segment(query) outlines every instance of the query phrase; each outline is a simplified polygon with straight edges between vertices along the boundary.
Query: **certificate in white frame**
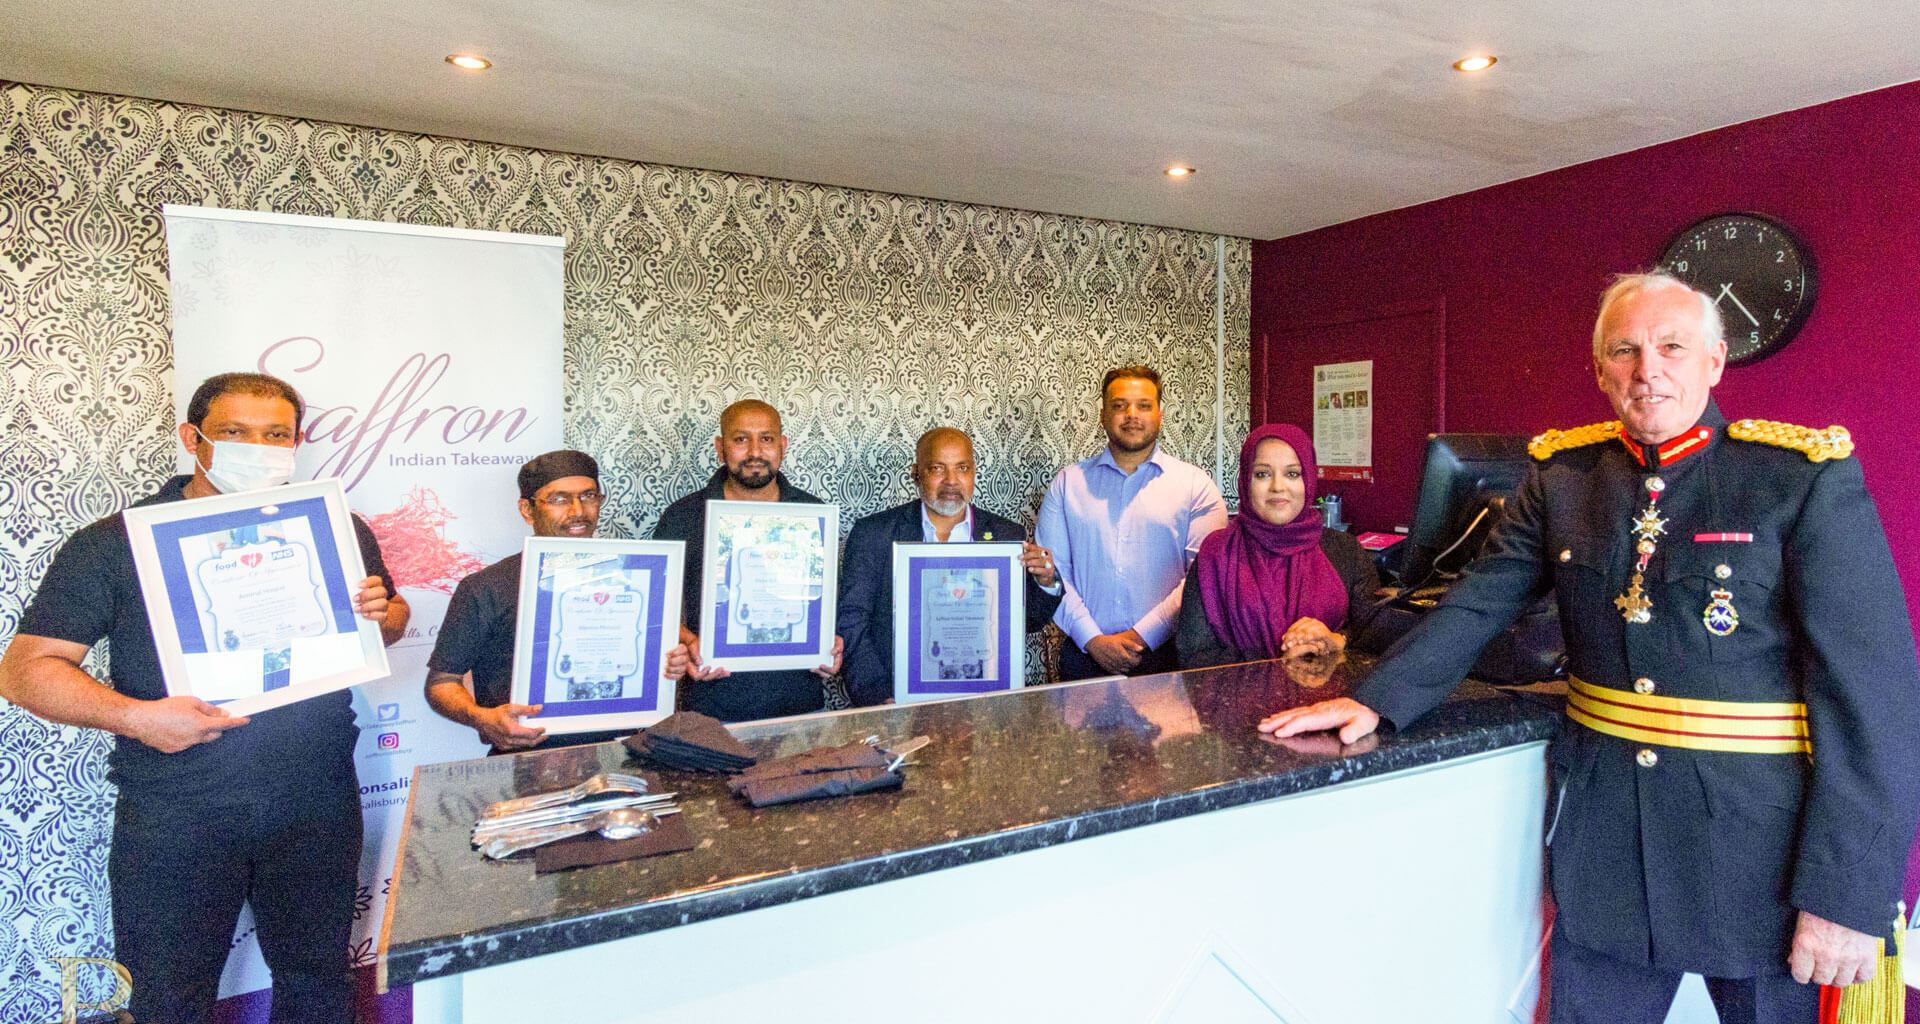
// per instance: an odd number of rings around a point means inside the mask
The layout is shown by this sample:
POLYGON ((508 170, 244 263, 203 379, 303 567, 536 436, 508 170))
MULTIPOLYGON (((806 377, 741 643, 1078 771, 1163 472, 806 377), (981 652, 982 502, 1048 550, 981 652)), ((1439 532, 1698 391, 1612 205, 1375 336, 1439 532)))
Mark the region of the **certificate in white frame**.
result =
POLYGON ((340 481, 330 478, 274 488, 128 508, 123 516, 168 695, 197 697, 236 715, 249 715, 390 675, 379 624, 356 614, 352 600, 366 572, 340 481))
POLYGON ((896 542, 893 546, 894 698, 901 703, 1009 690, 1025 686, 1025 569, 1021 562, 1021 542, 963 543, 896 542))
POLYGON ((644 727, 673 714, 677 685, 663 676, 669 653, 678 644, 685 545, 679 541, 528 537, 523 547, 511 688, 513 703, 543 706, 540 714, 520 717, 523 724, 544 727, 550 735, 644 727))
POLYGON ((699 643, 701 663, 737 671, 812 669, 831 662, 834 633, 839 532, 837 506, 806 503, 711 500, 706 507, 699 643))

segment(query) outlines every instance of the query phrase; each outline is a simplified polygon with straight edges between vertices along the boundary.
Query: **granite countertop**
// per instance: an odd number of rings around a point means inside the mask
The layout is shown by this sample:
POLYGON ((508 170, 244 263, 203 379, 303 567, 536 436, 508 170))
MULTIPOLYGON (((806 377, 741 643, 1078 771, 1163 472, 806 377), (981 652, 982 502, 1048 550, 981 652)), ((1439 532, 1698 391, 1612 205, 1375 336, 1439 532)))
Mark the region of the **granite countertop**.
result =
POLYGON ((381 956, 387 984, 396 986, 1135 827, 1551 738, 1559 714, 1551 700, 1504 694, 1471 681, 1413 727, 1343 748, 1327 733, 1279 741, 1257 734, 1256 721, 1273 711, 1344 694, 1367 659, 1343 663, 1260 662, 1126 680, 1039 687, 963 700, 878 708, 738 725, 732 731, 763 759, 879 734, 886 742, 930 735, 901 790, 754 810, 728 792, 723 777, 652 770, 678 797, 697 846, 691 851, 535 876, 531 860, 490 861, 469 847, 469 830, 483 807, 495 800, 556 789, 630 760, 618 742, 424 766, 415 774, 381 956))

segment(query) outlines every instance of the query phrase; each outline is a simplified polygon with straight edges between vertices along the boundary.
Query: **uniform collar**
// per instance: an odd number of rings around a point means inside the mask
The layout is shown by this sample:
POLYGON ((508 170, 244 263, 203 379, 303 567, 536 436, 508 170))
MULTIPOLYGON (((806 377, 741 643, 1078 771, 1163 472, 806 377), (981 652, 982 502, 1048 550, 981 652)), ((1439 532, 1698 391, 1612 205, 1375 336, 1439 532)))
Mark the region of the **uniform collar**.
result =
POLYGON ((1711 399, 1695 426, 1657 446, 1639 443, 1627 434, 1624 422, 1620 428, 1619 439, 1643 469, 1651 471, 1668 467, 1683 459, 1706 450, 1715 437, 1727 423, 1711 399))

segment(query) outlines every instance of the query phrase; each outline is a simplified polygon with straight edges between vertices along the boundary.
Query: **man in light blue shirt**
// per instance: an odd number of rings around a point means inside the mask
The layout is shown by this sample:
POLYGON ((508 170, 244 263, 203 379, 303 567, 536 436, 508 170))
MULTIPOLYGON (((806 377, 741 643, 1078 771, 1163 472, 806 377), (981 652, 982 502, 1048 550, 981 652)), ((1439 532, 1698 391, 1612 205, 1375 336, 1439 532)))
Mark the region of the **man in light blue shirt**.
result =
POLYGON ((1200 469, 1157 448, 1163 418, 1159 373, 1143 365, 1109 370, 1102 383, 1101 422, 1109 443, 1099 454, 1063 469, 1050 485, 1041 506, 1036 540, 1053 553, 1066 590, 1054 619, 1072 642, 1061 650, 1060 677, 1063 681, 1109 674, 1138 675, 1175 670, 1178 662, 1171 638, 1180 608, 1184 577, 1204 538, 1228 522, 1219 487, 1200 469))

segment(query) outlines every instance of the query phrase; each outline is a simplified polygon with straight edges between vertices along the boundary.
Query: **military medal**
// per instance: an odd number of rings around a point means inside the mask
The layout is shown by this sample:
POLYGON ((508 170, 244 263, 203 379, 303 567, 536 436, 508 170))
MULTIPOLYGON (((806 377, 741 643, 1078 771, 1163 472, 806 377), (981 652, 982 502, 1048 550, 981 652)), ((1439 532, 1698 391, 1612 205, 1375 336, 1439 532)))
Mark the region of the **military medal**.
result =
POLYGON ((1717 589, 1711 592, 1711 601, 1703 613, 1703 621, 1707 630, 1714 635, 1724 637, 1734 632, 1738 625, 1738 613, 1731 603, 1732 593, 1723 589, 1717 589))
POLYGON ((1631 532, 1639 536, 1636 547, 1639 557, 1626 592, 1615 599, 1614 603, 1628 623, 1644 624, 1650 622, 1650 610, 1652 603, 1644 591, 1645 571, 1657 546, 1656 537, 1665 532, 1667 520, 1660 518, 1657 512, 1657 504, 1660 493, 1666 487, 1664 482, 1658 475, 1647 478, 1648 504, 1631 527, 1631 532))

